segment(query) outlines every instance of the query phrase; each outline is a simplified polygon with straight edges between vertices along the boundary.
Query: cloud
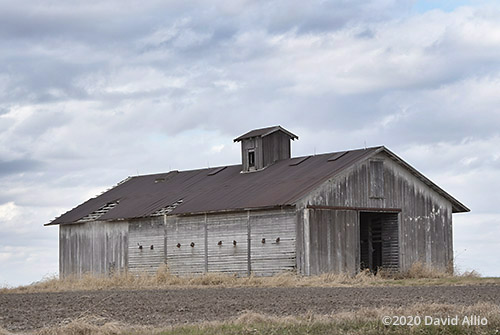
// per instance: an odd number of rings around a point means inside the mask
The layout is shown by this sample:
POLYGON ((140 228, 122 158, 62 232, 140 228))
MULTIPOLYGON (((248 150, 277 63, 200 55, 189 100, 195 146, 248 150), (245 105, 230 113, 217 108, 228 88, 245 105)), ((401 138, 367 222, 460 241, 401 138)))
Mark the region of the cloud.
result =
POLYGON ((454 251, 455 262, 459 271, 469 271, 474 270, 485 276, 500 276, 497 260, 495 256, 498 249, 498 244, 489 236, 497 236, 500 232, 500 222, 498 214, 479 214, 469 213, 466 215, 459 215, 454 218, 454 251))
POLYGON ((19 160, 5 161, 0 161, 0 176, 8 174, 24 173, 24 172, 36 169, 41 163, 37 161, 29 159, 17 159, 19 160))
POLYGON ((57 258, 58 253, 57 230, 44 229, 37 220, 47 220, 54 212, 54 208, 44 208, 31 204, 25 207, 12 202, 0 204, 0 263, 2 270, 0 273, 0 286, 24 284, 30 283, 38 280, 47 275, 56 273, 58 261, 57 258))
POLYGON ((57 253, 57 244, 54 246, 38 246, 34 247, 25 245, 16 247, 0 245, 0 264, 9 266, 2 269, 9 269, 0 273, 0 287, 9 287, 16 286, 20 284, 30 284, 52 276, 57 275, 57 253))

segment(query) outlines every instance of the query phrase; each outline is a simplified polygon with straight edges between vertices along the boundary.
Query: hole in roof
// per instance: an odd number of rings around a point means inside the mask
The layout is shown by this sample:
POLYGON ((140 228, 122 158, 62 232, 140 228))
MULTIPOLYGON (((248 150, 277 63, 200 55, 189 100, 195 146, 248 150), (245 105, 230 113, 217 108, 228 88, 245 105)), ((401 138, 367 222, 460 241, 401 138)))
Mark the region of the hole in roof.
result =
POLYGON ((96 210, 90 213, 75 222, 85 222, 94 221, 98 219, 119 204, 119 200, 117 200, 112 202, 107 203, 96 210))
POLYGON ((179 200, 167 206, 161 208, 152 213, 151 216, 161 216, 169 213, 179 206, 183 201, 183 199, 179 199, 179 200))

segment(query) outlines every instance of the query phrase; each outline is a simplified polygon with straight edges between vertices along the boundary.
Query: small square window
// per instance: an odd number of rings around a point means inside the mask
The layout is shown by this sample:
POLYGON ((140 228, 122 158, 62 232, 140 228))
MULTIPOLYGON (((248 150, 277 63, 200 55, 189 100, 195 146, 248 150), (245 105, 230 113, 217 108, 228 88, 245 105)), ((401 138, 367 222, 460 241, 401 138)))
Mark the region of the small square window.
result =
POLYGON ((255 152, 253 150, 248 152, 248 161, 249 167, 255 167, 255 152))

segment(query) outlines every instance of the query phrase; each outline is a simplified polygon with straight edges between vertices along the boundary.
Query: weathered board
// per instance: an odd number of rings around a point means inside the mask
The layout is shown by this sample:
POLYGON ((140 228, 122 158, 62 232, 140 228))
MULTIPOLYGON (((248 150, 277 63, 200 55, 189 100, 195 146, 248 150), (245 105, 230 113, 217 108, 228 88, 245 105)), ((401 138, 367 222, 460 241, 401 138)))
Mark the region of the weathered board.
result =
POLYGON ((262 153, 264 166, 268 166, 276 161, 290 158, 291 154, 290 137, 286 134, 280 131, 278 131, 262 138, 262 153))
POLYGON ((369 160, 369 169, 370 197, 373 198, 384 198, 384 165, 383 167, 384 161, 382 160, 369 160))
POLYGON ((73 275, 80 276, 86 273, 103 274, 125 270, 127 262, 128 228, 128 223, 111 223, 99 221, 93 221, 76 224, 61 225, 59 232, 59 249, 60 255, 59 259, 60 275, 63 277, 69 275, 73 275))
POLYGON ((166 261, 169 271, 174 274, 181 275, 202 273, 206 271, 205 246, 205 215, 196 215, 198 216, 180 217, 167 217, 167 223, 165 227, 166 245, 166 261))
POLYGON ((247 213, 243 212, 237 213, 207 215, 207 229, 208 235, 207 239, 208 259, 208 272, 233 273, 239 275, 246 275, 248 271, 248 258, 247 254, 248 248, 248 233, 247 213), (234 243, 236 240, 236 246, 234 243))
POLYGON ((128 256, 128 270, 133 273, 156 273, 158 269, 164 262, 164 220, 162 216, 129 221, 129 233, 128 256))
POLYGON ((358 248, 359 232, 357 222, 357 213, 353 211, 321 209, 309 209, 309 255, 310 259, 307 265, 307 274, 316 274, 328 272, 339 272, 355 273, 359 266, 358 259, 358 248))
POLYGON ((296 216, 294 210, 284 210, 278 211, 275 210, 271 211, 256 213, 250 217, 251 245, 250 249, 251 269, 252 273, 259 276, 267 276, 279 273, 285 271, 295 271, 296 267, 296 216))

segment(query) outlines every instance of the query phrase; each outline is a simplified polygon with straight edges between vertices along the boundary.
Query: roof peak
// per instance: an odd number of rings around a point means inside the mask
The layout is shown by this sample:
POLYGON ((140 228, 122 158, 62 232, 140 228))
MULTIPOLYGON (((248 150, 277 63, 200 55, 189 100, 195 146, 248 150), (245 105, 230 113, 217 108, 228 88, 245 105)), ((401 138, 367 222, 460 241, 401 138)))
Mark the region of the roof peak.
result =
POLYGON ((255 129, 248 132, 238 137, 233 140, 235 142, 241 141, 241 140, 253 137, 263 137, 271 134, 277 131, 281 131, 286 134, 293 140, 298 139, 298 136, 292 133, 279 125, 275 126, 268 127, 255 129))

